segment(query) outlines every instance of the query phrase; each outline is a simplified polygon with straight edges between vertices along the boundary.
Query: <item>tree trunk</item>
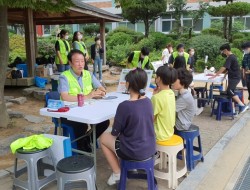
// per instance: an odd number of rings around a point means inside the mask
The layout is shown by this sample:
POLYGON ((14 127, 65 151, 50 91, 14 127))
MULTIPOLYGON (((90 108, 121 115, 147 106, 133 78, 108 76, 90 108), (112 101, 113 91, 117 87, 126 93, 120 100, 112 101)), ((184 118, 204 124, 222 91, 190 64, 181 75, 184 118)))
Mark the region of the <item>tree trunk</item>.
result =
POLYGON ((9 56, 9 42, 7 26, 7 7, 5 6, 0 6, 0 51, 0 127, 4 127, 5 128, 8 126, 9 122, 9 116, 7 112, 5 103, 4 98, 4 86, 6 77, 6 73, 7 63, 9 56))
POLYGON ((227 39, 228 39, 228 35, 227 28, 228 23, 227 20, 228 22, 228 17, 224 17, 223 22, 223 28, 224 38, 227 39))
POLYGON ((231 44, 232 40, 232 16, 229 17, 229 21, 228 34, 228 39, 231 44))
POLYGON ((148 38, 149 34, 149 26, 150 28, 149 20, 147 19, 144 20, 145 30, 145 37, 148 38))

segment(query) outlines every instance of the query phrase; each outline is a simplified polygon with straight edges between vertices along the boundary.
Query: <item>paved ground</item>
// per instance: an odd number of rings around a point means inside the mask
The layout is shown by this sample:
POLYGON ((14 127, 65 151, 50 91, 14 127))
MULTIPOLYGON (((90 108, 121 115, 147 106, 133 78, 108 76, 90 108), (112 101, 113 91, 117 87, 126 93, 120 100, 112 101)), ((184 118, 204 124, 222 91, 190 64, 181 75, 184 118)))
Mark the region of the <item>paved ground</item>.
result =
MULTIPOLYGON (((210 106, 207 106, 204 111, 201 115, 195 117, 193 123, 200 127, 201 137, 204 155, 205 155, 205 163, 199 163, 195 170, 189 174, 182 184, 187 183, 184 189, 192 190, 195 189, 213 189, 218 190, 222 189, 228 184, 232 177, 231 173, 235 172, 233 169, 223 170, 229 166, 224 163, 227 161, 222 159, 223 154, 217 152, 218 162, 214 161, 215 164, 209 166, 209 168, 206 173, 195 186, 189 182, 189 178, 191 181, 193 175, 197 177, 201 174, 198 172, 200 167, 208 167, 206 164, 211 164, 211 160, 206 159, 214 155, 208 153, 225 134, 235 125, 237 126, 238 121, 242 115, 239 116, 233 120, 231 118, 223 117, 221 121, 215 121, 215 115, 212 119, 210 116, 210 106), (220 171, 224 171, 228 174, 225 178, 227 179, 224 185, 216 186, 216 180, 221 182, 221 178, 224 178, 224 174, 217 172, 220 171), (207 177, 206 176, 214 173, 218 175, 207 177), (195 172, 197 170, 198 174, 195 172), (221 165, 222 167, 218 167, 221 165)), ((97 161, 98 165, 97 182, 98 190, 115 190, 117 187, 110 187, 105 184, 111 172, 110 168, 109 168, 105 159, 102 154, 101 150, 99 148, 97 155, 98 159, 97 161)), ((8 172, 9 168, 0 172, 0 189, 7 190, 12 189, 12 174, 8 172)), ((129 190, 140 190, 147 189, 147 185, 144 181, 136 180, 129 180, 127 188, 129 190)), ((163 190, 167 189, 167 182, 162 180, 158 180, 159 190, 163 190)), ((237 146, 232 146, 228 151, 230 152, 228 157, 234 158, 233 154, 239 154, 234 151, 239 145, 237 146)), ((52 190, 56 189, 56 184, 54 183, 44 189, 48 190, 52 190)), ((249 134, 249 132, 243 130, 244 137, 246 138, 246 134, 249 134)), ((246 148, 240 150, 242 155, 246 149, 246 148)), ((222 151, 229 147, 225 146, 222 151)), ((181 184, 179 189, 183 189, 182 185, 181 184)), ((239 163, 239 161, 235 161, 235 164, 239 163)), ((182 182, 183 178, 178 181, 182 182)), ((244 114, 248 116, 248 113, 244 114)), ((242 171, 239 168, 238 171, 242 171)))

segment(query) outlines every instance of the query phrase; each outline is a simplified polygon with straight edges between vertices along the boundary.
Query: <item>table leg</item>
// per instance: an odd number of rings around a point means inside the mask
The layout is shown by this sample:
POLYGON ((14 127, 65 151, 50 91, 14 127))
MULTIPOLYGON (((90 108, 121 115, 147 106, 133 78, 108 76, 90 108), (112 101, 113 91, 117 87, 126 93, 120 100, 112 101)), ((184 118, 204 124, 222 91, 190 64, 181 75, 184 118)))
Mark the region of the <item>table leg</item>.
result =
POLYGON ((96 153, 96 124, 95 124, 93 125, 92 126, 93 130, 92 134, 93 138, 93 153, 94 155, 93 154, 94 158, 94 164, 96 175, 97 173, 97 168, 96 153))
POLYGON ((63 136, 61 122, 61 118, 58 118, 58 129, 57 133, 59 136, 63 136))

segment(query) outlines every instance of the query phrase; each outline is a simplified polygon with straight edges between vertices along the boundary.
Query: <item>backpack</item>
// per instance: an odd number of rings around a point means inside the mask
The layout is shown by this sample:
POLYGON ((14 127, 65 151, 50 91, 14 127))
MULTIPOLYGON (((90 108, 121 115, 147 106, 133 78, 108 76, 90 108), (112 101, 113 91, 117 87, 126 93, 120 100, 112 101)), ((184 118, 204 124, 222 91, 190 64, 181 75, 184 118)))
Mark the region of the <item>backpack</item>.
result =
POLYGON ((14 79, 22 78, 22 72, 19 70, 12 70, 11 73, 11 78, 14 79))

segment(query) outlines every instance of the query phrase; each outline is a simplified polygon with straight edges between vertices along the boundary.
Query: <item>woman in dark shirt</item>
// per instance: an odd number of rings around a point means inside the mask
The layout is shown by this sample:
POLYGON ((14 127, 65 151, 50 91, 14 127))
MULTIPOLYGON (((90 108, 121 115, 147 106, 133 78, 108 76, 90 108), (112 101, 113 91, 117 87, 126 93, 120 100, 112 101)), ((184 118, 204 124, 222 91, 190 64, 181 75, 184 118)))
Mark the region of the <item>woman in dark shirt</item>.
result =
POLYGON ((130 99, 119 104, 115 117, 112 132, 110 133, 103 133, 100 139, 103 152, 107 160, 113 171, 107 183, 110 185, 114 185, 120 178, 120 166, 118 158, 119 157, 126 160, 143 160, 148 158, 155 154, 155 137, 153 121, 153 110, 151 102, 145 95, 144 89, 147 83, 147 75, 145 71, 139 68, 131 71, 125 76, 126 82, 126 87, 130 94, 130 99))

